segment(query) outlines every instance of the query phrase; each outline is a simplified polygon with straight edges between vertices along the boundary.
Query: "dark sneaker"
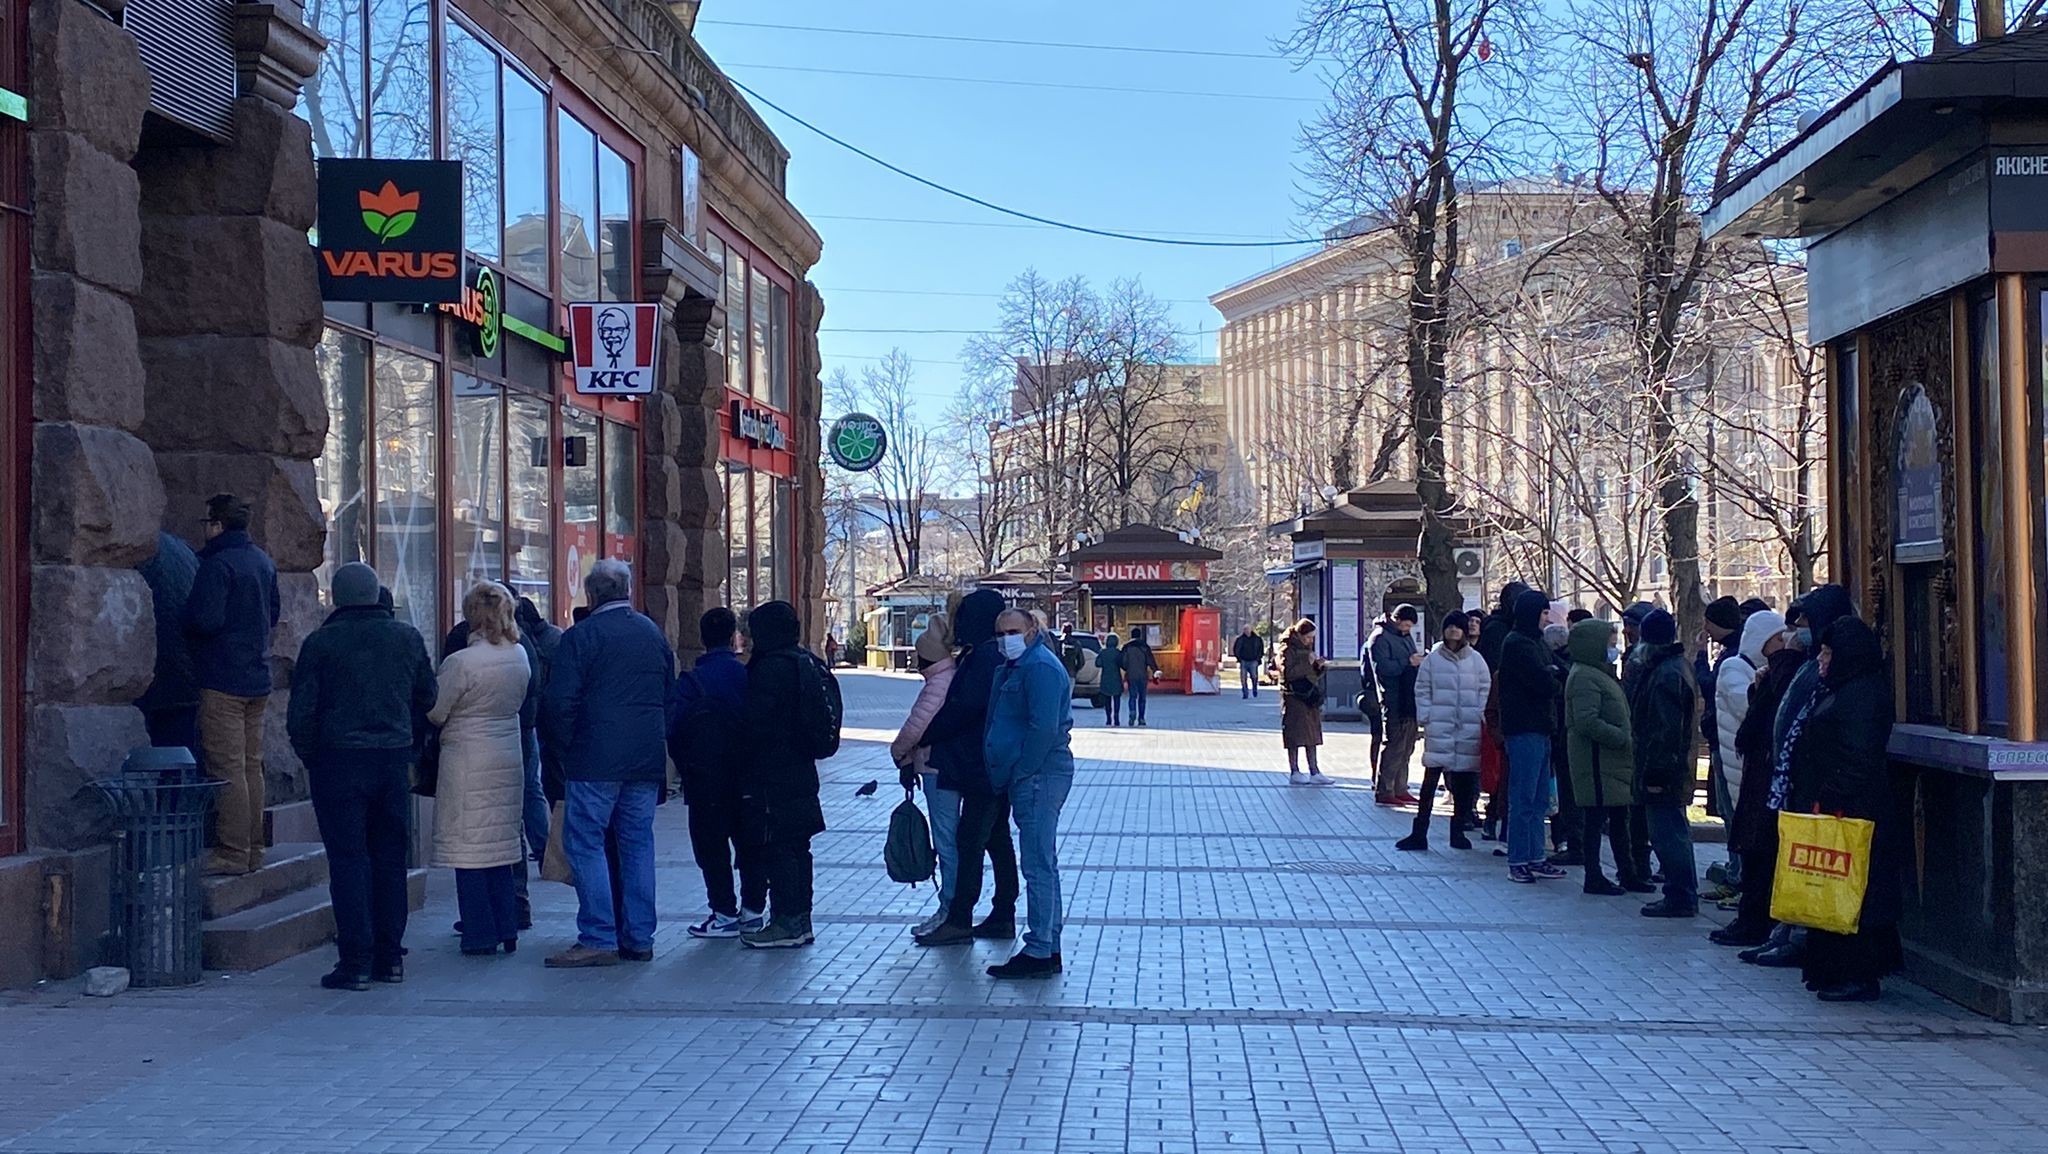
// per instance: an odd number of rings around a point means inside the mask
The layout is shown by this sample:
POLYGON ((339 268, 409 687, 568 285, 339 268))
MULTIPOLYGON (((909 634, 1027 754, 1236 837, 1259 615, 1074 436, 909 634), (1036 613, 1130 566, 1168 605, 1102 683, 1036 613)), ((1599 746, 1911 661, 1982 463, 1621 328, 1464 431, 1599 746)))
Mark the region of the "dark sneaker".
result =
POLYGON ((1748 950, 1738 956, 1755 964, 1767 968, 1795 968, 1803 965, 1803 948, 1791 945, 1761 946, 1754 958, 1747 958, 1748 950))
POLYGON ((638 962, 651 962, 654 956, 654 951, 650 948, 638 948, 622 946, 616 951, 621 961, 638 962))
POLYGON ((788 924, 773 921, 764 929, 755 933, 741 935, 742 946, 755 949, 782 949, 803 947, 813 944, 815 936, 807 924, 788 924))
POLYGON ((972 928, 971 935, 974 939, 1012 941, 1017 937, 1014 916, 1002 919, 992 915, 972 928))
POLYGON ((1876 981, 1846 983, 1823 988, 1816 992, 1818 999, 1825 1002, 1859 1002, 1880 1000, 1882 986, 1876 981))
POLYGON ((1584 864, 1583 854, 1574 849, 1568 849, 1551 854, 1547 860, 1549 864, 1561 867, 1578 867, 1584 864))
POLYGON ((1463 832, 1454 832, 1451 836, 1449 842, 1451 848, 1458 850, 1469 850, 1473 848, 1472 843, 1463 832))
POLYGON ((1533 884, 1536 879, 1527 866, 1521 865, 1510 865, 1509 870, 1509 881, 1520 884, 1533 884))
POLYGON ((1428 850, 1428 844, 1426 835, 1418 834, 1412 834, 1396 842, 1396 850, 1414 852, 1428 850))
POLYGON ((1656 892, 1657 887, 1648 883, 1639 881, 1633 882, 1624 881, 1620 884, 1626 892, 1644 894, 1656 892))
POLYGON ((915 938, 917 944, 924 947, 940 947, 961 944, 971 943, 976 936, 973 929, 949 922, 940 926, 932 932, 915 938))
POLYGON ((1000 979, 1046 979, 1064 972, 1062 962, 1058 956, 1039 958, 1021 952, 1005 963, 989 966, 986 972, 990 977, 1000 979))
POLYGON ((619 962, 617 951, 592 949, 579 943, 566 950, 546 958, 544 964, 546 968, 584 968, 613 966, 619 962))
POLYGON ((515 937, 501 940, 500 947, 505 954, 515 954, 518 949, 518 939, 515 937))
POLYGON ((367 991, 370 987, 369 977, 359 972, 337 968, 320 978, 320 986, 330 990, 367 991))
POLYGON ((1696 908, 1673 904, 1667 900, 1661 900, 1642 907, 1641 916, 1652 918, 1691 918, 1697 915, 1696 908))
MULTIPOLYGON (((687 931, 691 937, 703 939, 726 939, 740 937, 744 931, 740 918, 713 912, 703 920, 688 927, 687 931)), ((763 925, 754 927, 755 933, 766 926, 763 925)))
POLYGON ((1539 880, 1557 880, 1566 878, 1568 874, 1565 869, 1547 862, 1537 862, 1528 867, 1531 874, 1539 880))
POLYGON ((1624 888, 1603 877, 1587 878, 1582 890, 1585 894, 1597 896, 1620 896, 1627 892, 1624 888))
POLYGON ((373 967, 371 978, 374 982, 389 984, 402 984, 404 980, 404 971, 402 962, 395 962, 388 965, 373 967))
POLYGON ((1768 929, 1760 930, 1734 925, 1712 931, 1708 936, 1710 942, 1719 945, 1733 947, 1753 947, 1761 945, 1769 940, 1770 934, 1768 929))

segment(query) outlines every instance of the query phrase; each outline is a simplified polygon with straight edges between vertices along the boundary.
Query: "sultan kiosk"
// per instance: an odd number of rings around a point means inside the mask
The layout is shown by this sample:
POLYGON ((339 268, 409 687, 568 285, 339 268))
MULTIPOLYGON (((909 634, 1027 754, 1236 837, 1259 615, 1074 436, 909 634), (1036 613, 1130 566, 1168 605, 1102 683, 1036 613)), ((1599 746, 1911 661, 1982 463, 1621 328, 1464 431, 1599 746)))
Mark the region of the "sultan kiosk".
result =
POLYGON ((1830 435, 1829 541, 1833 570, 1883 639, 1892 665, 1899 722, 1889 747, 1897 795, 1916 842, 1905 885, 1908 976, 1968 1006, 2008 1021, 2048 1021, 2048 747, 2043 738, 2043 506, 2043 291, 2048 275, 2048 33, 2032 30, 1884 68, 1776 153, 1722 189, 1704 224, 1712 236, 1808 240, 1809 338, 1828 352, 1830 435))

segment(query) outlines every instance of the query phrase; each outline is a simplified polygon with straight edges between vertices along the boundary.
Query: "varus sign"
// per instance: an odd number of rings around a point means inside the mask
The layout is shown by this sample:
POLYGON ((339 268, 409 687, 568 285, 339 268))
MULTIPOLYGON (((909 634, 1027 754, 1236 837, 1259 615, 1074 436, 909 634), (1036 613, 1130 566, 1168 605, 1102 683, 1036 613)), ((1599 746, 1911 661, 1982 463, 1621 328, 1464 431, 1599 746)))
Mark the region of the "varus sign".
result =
POLYGON ((1100 561, 1082 563, 1078 578, 1085 583, 1154 583, 1170 581, 1199 581, 1206 578, 1206 562, 1134 561, 1100 561))
POLYGON ((460 304, 463 296, 462 166, 460 162, 336 159, 318 161, 318 222, 316 244, 324 300, 460 304))

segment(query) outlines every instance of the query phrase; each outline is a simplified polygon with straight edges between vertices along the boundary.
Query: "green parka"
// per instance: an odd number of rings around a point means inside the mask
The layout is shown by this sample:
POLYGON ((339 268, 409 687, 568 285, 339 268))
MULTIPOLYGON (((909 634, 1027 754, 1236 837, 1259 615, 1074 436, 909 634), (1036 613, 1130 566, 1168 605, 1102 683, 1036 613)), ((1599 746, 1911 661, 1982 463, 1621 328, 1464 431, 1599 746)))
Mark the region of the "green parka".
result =
POLYGON ((1565 685, 1566 741, 1574 797, 1580 806, 1619 806, 1633 804, 1634 765, 1629 705, 1607 656, 1612 630, 1610 622, 1590 618, 1571 627, 1567 650, 1573 663, 1565 685))

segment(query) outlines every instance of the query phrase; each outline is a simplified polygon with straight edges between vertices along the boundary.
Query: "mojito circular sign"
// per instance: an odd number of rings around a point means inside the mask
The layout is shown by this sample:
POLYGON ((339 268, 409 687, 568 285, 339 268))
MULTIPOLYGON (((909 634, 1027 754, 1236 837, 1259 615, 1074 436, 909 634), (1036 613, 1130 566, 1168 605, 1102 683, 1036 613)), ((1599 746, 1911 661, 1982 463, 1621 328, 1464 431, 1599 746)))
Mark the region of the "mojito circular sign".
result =
POLYGON ((866 414, 857 412, 843 415, 832 426, 826 439, 826 449, 835 464, 850 471, 861 472, 871 470, 881 463, 887 451, 887 437, 885 428, 879 420, 866 414))

